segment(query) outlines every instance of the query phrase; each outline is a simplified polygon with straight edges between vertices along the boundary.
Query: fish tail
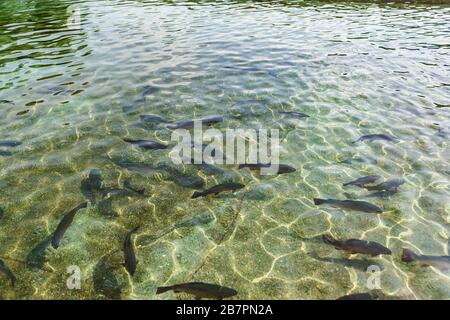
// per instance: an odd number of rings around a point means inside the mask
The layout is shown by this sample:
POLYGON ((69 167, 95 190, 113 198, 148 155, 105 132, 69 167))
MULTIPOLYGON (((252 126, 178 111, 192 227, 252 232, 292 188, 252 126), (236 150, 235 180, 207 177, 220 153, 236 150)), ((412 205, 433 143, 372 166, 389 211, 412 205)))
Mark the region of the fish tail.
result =
POLYGON ((403 249, 401 260, 404 262, 411 262, 417 259, 418 255, 411 251, 412 250, 407 249, 403 249))
POLYGON ((204 195, 204 193, 199 191, 195 191, 192 196, 191 199, 194 199, 204 195))
POLYGON ((322 235, 323 242, 324 241, 326 244, 335 245, 337 242, 336 238, 335 240, 331 235, 327 235, 326 234, 322 235))
POLYGON ((168 286, 164 287, 158 287, 156 291, 156 294, 161 294, 171 290, 173 290, 173 286, 168 286))
POLYGON ((317 198, 312 199, 314 200, 314 204, 316 205, 320 205, 326 203, 327 201, 328 200, 317 198))

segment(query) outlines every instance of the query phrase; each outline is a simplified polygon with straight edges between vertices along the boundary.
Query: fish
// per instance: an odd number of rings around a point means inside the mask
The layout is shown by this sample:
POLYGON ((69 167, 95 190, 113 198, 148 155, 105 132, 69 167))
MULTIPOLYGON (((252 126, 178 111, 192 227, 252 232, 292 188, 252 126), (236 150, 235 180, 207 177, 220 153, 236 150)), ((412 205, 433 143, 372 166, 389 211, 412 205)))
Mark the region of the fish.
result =
POLYGON ((158 87, 147 85, 146 84, 143 88, 142 97, 144 100, 146 96, 152 95, 160 91, 161 89, 158 87))
POLYGON ((213 116, 208 118, 195 120, 188 120, 177 122, 178 123, 170 124, 166 125, 166 128, 171 129, 189 129, 194 128, 194 125, 196 122, 201 124, 202 126, 206 126, 214 124, 223 122, 224 118, 220 116, 213 116))
POLYGON ((12 271, 8 268, 4 262, 0 258, 0 272, 4 274, 11 282, 11 284, 14 288, 17 279, 16 278, 12 271))
POLYGON ((354 293, 356 294, 351 294, 340 297, 335 300, 373 300, 373 297, 371 293, 354 293))
POLYGON ((128 180, 128 179, 124 181, 124 188, 128 189, 139 194, 143 195, 145 191, 145 188, 139 188, 139 189, 132 186, 130 180, 128 180))
POLYGON ((327 204, 333 207, 339 207, 339 208, 351 210, 364 212, 371 213, 383 213, 382 209, 374 205, 364 201, 343 200, 329 199, 324 199, 314 198, 314 204, 317 205, 327 204))
POLYGON ((194 175, 192 176, 182 174, 184 175, 178 175, 171 177, 171 180, 181 187, 192 188, 196 189, 197 188, 202 188, 204 185, 204 181, 203 179, 199 177, 194 175))
POLYGON ((4 214, 4 209, 0 207, 0 219, 3 218, 4 214))
POLYGON ((372 176, 365 176, 349 182, 343 184, 343 186, 347 186, 352 185, 359 186, 357 187, 363 188, 365 185, 373 183, 380 179, 380 177, 375 175, 370 175, 372 176))
MULTIPOLYGON (((263 164, 257 163, 259 164, 240 164, 237 169, 248 168, 251 170, 257 170, 263 168, 270 168, 272 165, 272 164, 263 164)), ((288 165, 282 164, 278 164, 278 169, 276 173, 277 174, 291 173, 296 171, 296 169, 288 165)), ((277 166, 275 165, 273 165, 273 166, 277 166)))
POLYGON ((14 102, 9 100, 3 100, 5 99, 1 100, 0 99, 0 103, 5 104, 9 104, 14 105, 14 102))
POLYGON ((237 183, 223 183, 225 184, 220 184, 213 187, 204 191, 195 191, 191 198, 193 199, 196 198, 207 195, 212 194, 218 195, 220 192, 229 191, 235 192, 237 190, 241 189, 245 187, 245 185, 237 183))
POLYGON ((73 209, 66 214, 60 222, 52 236, 51 245, 52 243, 53 248, 57 249, 59 246, 64 234, 73 221, 75 215, 79 210, 87 207, 87 202, 83 202, 73 209))
POLYGON ((12 152, 5 150, 0 150, 0 156, 11 156, 12 154, 12 152))
POLYGON ((362 141, 373 141, 377 140, 392 141, 397 141, 398 139, 398 138, 385 134, 367 134, 369 135, 364 135, 362 136, 358 139, 352 142, 353 144, 362 141))
POLYGON ((22 144, 23 143, 19 141, 5 140, 0 140, 0 146, 7 147, 16 147, 22 144))
POLYGON ((417 254, 412 251, 408 249, 403 249, 401 260, 407 263, 414 262, 418 262, 422 267, 426 267, 431 266, 443 271, 448 271, 450 268, 450 255, 444 256, 437 256, 423 255, 417 254))
POLYGON ((135 254, 133 247, 132 239, 132 235, 138 231, 140 227, 137 227, 128 233, 125 239, 123 247, 124 255, 124 259, 125 261, 123 265, 131 276, 133 276, 136 270, 138 261, 135 254))
POLYGON ((373 257, 384 254, 384 255, 388 255, 392 254, 391 250, 376 242, 356 239, 340 240, 335 240, 332 236, 328 235, 323 235, 322 238, 325 243, 334 246, 338 250, 343 250, 355 254, 357 253, 369 255, 373 257))
POLYGON ((156 141, 150 140, 138 140, 126 139, 125 137, 124 141, 140 147, 140 148, 153 150, 160 149, 166 149, 168 146, 164 144, 162 144, 156 141))
POLYGON ((310 116, 308 115, 303 113, 291 111, 287 112, 285 111, 281 111, 278 113, 288 115, 299 118, 306 118, 310 116))
POLYGON ((156 124, 167 123, 168 121, 161 117, 156 115, 147 114, 145 115, 140 115, 140 119, 141 121, 156 124))
POLYGON ((17 116, 23 115, 29 112, 31 110, 27 109, 25 110, 23 110, 16 113, 17 116))
POLYGON ((209 298, 218 299, 222 300, 222 299, 231 297, 236 295, 239 293, 235 290, 227 287, 214 284, 205 283, 201 282, 190 282, 188 283, 178 284, 170 286, 160 287, 157 288, 156 294, 161 294, 165 292, 173 290, 176 293, 182 292, 194 295, 196 299, 209 298))
POLYGON ((405 180, 403 179, 392 179, 390 180, 389 180, 374 186, 365 186, 365 190, 366 189, 369 191, 389 191, 393 190, 397 191, 398 187, 405 183, 405 180))

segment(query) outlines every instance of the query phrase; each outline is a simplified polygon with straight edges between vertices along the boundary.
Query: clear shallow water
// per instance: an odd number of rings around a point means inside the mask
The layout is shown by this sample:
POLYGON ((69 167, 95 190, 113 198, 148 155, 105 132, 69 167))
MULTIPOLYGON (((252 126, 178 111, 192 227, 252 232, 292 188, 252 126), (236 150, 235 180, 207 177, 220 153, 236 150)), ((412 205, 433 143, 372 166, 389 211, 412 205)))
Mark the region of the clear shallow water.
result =
POLYGON ((385 296, 425 299, 450 297, 450 274, 400 262, 401 248, 406 247, 425 254, 440 255, 447 253, 450 234, 448 125, 450 120, 450 7, 443 5, 383 5, 342 3, 250 2, 78 1, 9 1, 0 2, 0 99, 14 102, 0 104, 0 140, 18 140, 24 143, 16 148, 2 146, 0 160, 0 257, 18 278, 15 287, 0 273, 0 297, 36 299, 81 298, 164 299, 193 298, 187 295, 170 293, 155 296, 156 286, 196 280, 223 284, 236 289, 240 299, 333 299, 348 293, 366 292, 367 267, 373 263, 381 267, 381 288, 385 296), (156 114, 175 121, 221 114, 226 120, 215 128, 280 128, 282 162, 298 168, 296 173, 265 178, 232 166, 223 166, 224 174, 208 175, 188 165, 177 169, 177 174, 146 175, 126 170, 110 160, 125 160, 153 164, 168 160, 168 150, 144 151, 122 141, 122 137, 170 140, 169 130, 151 130, 136 126, 142 113, 156 114), (403 177, 407 182, 391 198, 368 198, 385 211, 379 216, 314 206, 312 198, 357 198, 367 193, 358 188, 342 188, 342 183, 367 174, 377 174, 384 178, 403 177), (48 239, 65 213, 87 198, 81 185, 93 168, 99 169, 105 186, 118 187, 127 179, 146 189, 144 197, 117 196, 102 205, 94 204, 79 212, 57 250, 50 248, 48 239), (393 255, 367 259, 359 255, 351 256, 324 244, 319 236, 327 231, 340 238, 361 238, 378 242, 392 249, 393 255), (179 186, 176 176, 199 176, 208 187, 227 180, 246 184, 245 190, 215 198, 190 199, 193 189, 179 186), (122 245, 127 232, 137 226, 142 226, 134 241, 139 262, 135 276, 131 278, 123 267, 122 245), (398 137, 401 142, 350 143, 361 134, 386 133, 398 137), (82 274, 81 290, 66 289, 67 267, 72 264, 80 267, 82 274), (305 120, 294 120, 277 113, 283 110, 304 112, 311 116, 305 120), (67 24, 72 4, 81 11, 81 20, 67 24), (144 99, 139 99, 148 85, 158 89, 144 99))

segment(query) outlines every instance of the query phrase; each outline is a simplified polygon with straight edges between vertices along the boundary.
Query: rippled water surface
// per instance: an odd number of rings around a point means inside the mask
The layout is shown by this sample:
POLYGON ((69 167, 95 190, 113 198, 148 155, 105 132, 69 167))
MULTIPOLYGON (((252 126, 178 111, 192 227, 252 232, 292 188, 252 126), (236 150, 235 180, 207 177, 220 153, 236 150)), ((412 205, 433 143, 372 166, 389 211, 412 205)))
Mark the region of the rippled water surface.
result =
POLYGON ((450 9, 449 5, 393 5, 337 2, 259 1, 220 2, 134 1, 9 0, 0 2, 0 140, 22 141, 20 146, 0 146, 0 258, 17 278, 14 287, 5 272, 0 272, 0 298, 53 299, 177 299, 194 297, 170 292, 155 296, 156 287, 190 281, 216 283, 237 289, 239 299, 334 299, 345 294, 367 292, 368 266, 375 265, 381 269, 381 295, 413 299, 450 298, 450 273, 401 262, 402 247, 427 255, 447 255, 450 232, 449 180, 450 170, 449 129, 450 117, 450 9), (220 115, 225 119, 213 128, 263 128, 280 130, 280 160, 298 169, 295 173, 267 177, 233 165, 221 165, 222 172, 206 172, 195 166, 173 164, 169 158, 170 149, 146 151, 121 140, 147 138, 170 144, 171 131, 140 122, 139 115, 156 114, 172 122, 220 115), (393 254, 374 257, 344 253, 324 243, 320 236, 326 232, 340 239, 359 238, 378 242, 391 249, 393 254), (343 183, 367 174, 406 179, 399 192, 388 197, 365 197, 369 192, 356 187, 342 187, 343 183), (384 209, 382 214, 363 213, 313 205, 313 198, 364 199, 384 209), (247 187, 235 193, 190 200, 193 191, 223 182, 240 182, 247 187), (88 207, 78 212, 56 250, 50 244, 50 237, 67 211, 88 200, 88 207), (123 267, 123 242, 128 232, 139 225, 139 232, 132 238, 139 263, 133 277, 123 267), (112 192, 104 197, 93 192, 88 180, 89 171, 101 177, 102 188, 121 188, 127 178, 135 188, 145 188, 144 194, 112 192), (66 285, 68 267, 74 265, 81 269, 81 290, 69 290, 66 285), (360 135, 380 132, 398 137, 398 142, 375 141, 352 144, 360 135), (161 169, 150 172, 135 172, 118 165, 123 161, 148 164, 161 169), (305 120, 280 115, 278 111, 297 111, 310 115, 305 120))

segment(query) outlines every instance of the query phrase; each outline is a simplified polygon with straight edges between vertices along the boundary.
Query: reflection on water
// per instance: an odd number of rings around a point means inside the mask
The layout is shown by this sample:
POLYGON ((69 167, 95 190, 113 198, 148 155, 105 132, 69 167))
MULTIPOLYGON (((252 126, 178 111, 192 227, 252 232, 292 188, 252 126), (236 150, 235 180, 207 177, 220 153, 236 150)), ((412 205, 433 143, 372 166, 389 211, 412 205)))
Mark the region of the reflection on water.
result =
POLYGON ((156 287, 192 281, 223 284, 238 291, 236 298, 334 299, 347 294, 367 292, 367 266, 376 265, 381 269, 381 297, 450 298, 450 276, 447 271, 401 262, 402 247, 421 254, 440 256, 447 254, 450 233, 448 133, 450 96, 449 6, 281 1, 192 2, 134 1, 10 0, 0 2, 0 141, 15 141, 23 144, 0 144, 0 259, 16 278, 14 286, 5 268, 0 274, 0 298, 176 299, 194 296, 169 292, 155 296, 156 287), (225 118, 213 128, 272 128, 281 130, 281 162, 296 167, 296 172, 274 176, 260 176, 257 172, 226 165, 215 168, 199 165, 174 165, 167 156, 171 149, 145 150, 122 139, 149 139, 169 145, 171 132, 161 124, 217 115, 225 118), (392 255, 369 257, 336 250, 320 239, 326 232, 339 239, 366 239, 390 248, 392 255), (400 177, 406 181, 397 191, 374 195, 359 187, 341 185, 365 175, 379 175, 383 181, 400 177), (384 210, 380 215, 314 205, 313 198, 365 200, 384 210), (78 212, 56 250, 50 244, 52 234, 66 213, 87 199, 91 204, 78 212), (193 191, 228 182, 241 183, 247 187, 233 194, 191 199, 193 191), (137 226, 141 226, 132 243, 138 262, 133 278, 123 268, 123 245, 126 235, 137 226), (72 265, 81 267, 81 290, 68 290, 66 268, 72 265), (398 138, 396 142, 380 141, 352 143, 362 135, 381 133, 398 138), (290 110, 307 114, 308 118, 279 113, 290 110), (142 122, 140 115, 156 115, 142 122))

